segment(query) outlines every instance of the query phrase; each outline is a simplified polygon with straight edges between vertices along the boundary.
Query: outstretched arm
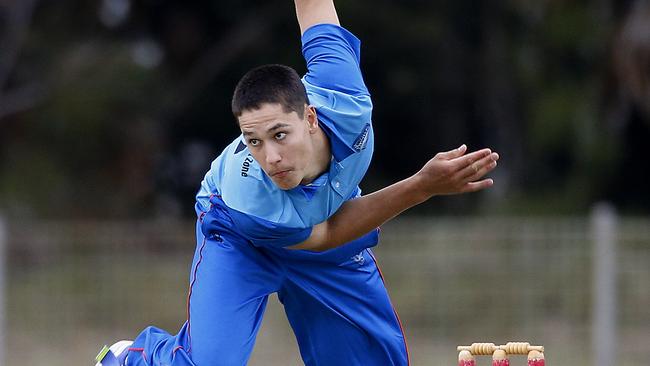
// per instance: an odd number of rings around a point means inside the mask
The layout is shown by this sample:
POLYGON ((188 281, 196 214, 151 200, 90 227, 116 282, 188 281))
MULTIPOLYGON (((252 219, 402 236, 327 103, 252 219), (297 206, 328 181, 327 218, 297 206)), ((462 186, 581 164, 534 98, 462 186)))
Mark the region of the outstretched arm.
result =
POLYGON ((337 212, 324 222, 314 226, 310 236, 306 241, 288 248, 321 251, 335 248, 359 237, 378 227, 407 209, 423 202, 436 195, 445 195, 479 191, 493 185, 492 179, 482 179, 485 175, 496 167, 499 155, 486 148, 466 155, 466 145, 451 151, 440 153, 426 163, 424 167, 415 175, 373 193, 345 202, 337 212))
POLYGON ((302 34, 313 25, 320 24, 331 24, 340 25, 339 21, 333 1, 334 0, 295 0, 296 13, 300 28, 302 34))

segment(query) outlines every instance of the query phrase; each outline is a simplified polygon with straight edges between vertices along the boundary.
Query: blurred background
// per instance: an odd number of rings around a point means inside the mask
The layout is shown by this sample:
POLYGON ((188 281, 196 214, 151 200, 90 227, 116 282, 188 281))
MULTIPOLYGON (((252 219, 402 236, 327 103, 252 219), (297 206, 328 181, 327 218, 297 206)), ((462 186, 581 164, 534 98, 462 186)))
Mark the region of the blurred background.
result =
MULTIPOLYGON (((443 1, 340 0, 336 2, 342 24, 362 39, 362 70, 374 100, 375 158, 361 187, 368 193, 416 172, 435 153, 467 143, 471 150, 489 146, 501 154, 493 189, 476 194, 435 198, 385 226, 377 252, 395 305, 405 326, 413 365, 455 364, 456 344, 486 341, 526 340, 546 346, 550 365, 614 365, 645 364, 650 357, 650 182, 647 143, 650 139, 650 0, 553 1, 549 0, 443 1)), ((133 336, 150 323, 175 332, 184 321, 188 274, 194 247, 194 195, 210 163, 239 132, 229 108, 234 84, 249 68, 266 63, 285 63, 305 73, 292 1, 140 0, 98 0, 86 1, 0 0, 0 304, 0 364, 49 365, 89 365, 101 345, 133 336)), ((280 305, 272 300, 250 365, 301 365, 296 344, 280 305)))

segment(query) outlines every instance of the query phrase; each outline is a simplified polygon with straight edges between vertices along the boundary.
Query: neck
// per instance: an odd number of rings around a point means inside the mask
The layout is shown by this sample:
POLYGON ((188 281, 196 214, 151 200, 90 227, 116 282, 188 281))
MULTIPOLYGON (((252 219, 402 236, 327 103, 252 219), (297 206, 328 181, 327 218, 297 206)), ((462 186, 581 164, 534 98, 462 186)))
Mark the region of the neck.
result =
POLYGON ((319 176, 328 170, 331 162, 331 150, 329 140, 323 131, 319 128, 312 137, 314 144, 314 158, 312 162, 313 169, 311 174, 305 177, 301 183, 302 184, 309 184, 319 176))

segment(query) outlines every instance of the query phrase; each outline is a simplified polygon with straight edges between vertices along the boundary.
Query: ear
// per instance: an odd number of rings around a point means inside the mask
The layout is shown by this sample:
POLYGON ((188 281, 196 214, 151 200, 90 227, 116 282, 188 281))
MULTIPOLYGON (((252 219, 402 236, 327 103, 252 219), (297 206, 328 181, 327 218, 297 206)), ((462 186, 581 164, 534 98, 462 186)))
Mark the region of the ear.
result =
POLYGON ((312 134, 316 132, 319 128, 318 124, 318 120, 315 107, 313 105, 309 105, 305 107, 305 111, 304 111, 307 122, 309 126, 309 132, 312 134))

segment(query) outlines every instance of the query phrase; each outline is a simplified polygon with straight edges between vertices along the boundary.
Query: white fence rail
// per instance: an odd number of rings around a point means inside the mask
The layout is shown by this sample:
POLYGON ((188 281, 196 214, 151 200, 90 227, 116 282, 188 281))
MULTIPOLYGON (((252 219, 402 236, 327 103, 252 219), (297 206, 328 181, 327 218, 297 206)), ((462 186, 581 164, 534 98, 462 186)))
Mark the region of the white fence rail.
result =
POLYGON ((6 329, 5 324, 6 309, 5 311, 6 303, 6 298, 5 283, 7 276, 7 263, 6 259, 7 247, 7 232, 5 222, 2 216, 0 216, 0 365, 5 365, 4 361, 5 359, 5 349, 6 329))
POLYGON ((592 354, 598 365, 607 366, 615 366, 619 347, 616 321, 618 305, 617 280, 618 276, 617 265, 617 243, 618 237, 617 219, 613 208, 605 204, 601 204, 594 209, 592 216, 592 222, 593 262, 592 270, 593 284, 593 304, 592 321, 593 325, 592 344, 592 354))

